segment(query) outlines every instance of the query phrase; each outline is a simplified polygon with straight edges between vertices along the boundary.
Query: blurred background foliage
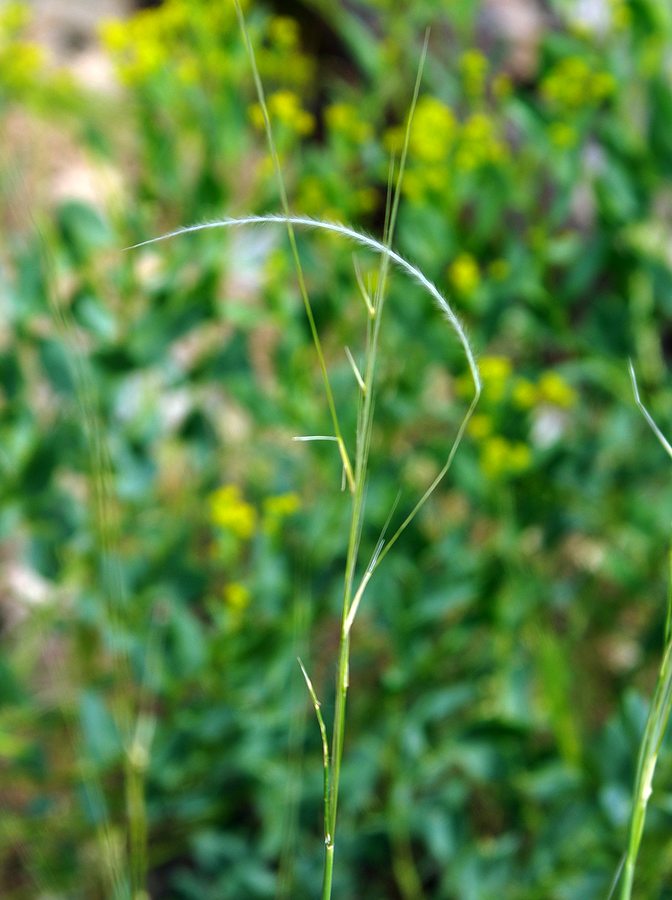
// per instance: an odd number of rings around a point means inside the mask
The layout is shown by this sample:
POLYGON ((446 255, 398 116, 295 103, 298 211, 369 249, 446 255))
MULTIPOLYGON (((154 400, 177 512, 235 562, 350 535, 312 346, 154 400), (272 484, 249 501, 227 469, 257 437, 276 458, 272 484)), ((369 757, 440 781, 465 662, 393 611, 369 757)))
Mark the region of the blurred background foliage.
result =
MULTIPOLYGON (((0 893, 7 898, 109 897, 101 872, 122 857, 126 840, 124 772, 134 759, 145 783, 150 896, 187 900, 316 896, 322 874, 320 739, 295 657, 302 656, 328 713, 331 707, 348 508, 333 444, 294 443, 292 436, 329 433, 329 418, 283 227, 206 232, 131 251, 121 249, 175 227, 213 217, 281 210, 248 61, 232 4, 167 0, 160 5, 103 22, 79 64, 46 50, 27 4, 0 5, 0 560, 0 893)), ((390 155, 399 151, 426 27, 432 28, 394 244, 450 296, 480 356, 485 393, 450 475, 378 573, 355 626, 335 890, 337 897, 575 900, 606 895, 623 849, 638 742, 662 647, 671 501, 668 462, 635 408, 626 370, 631 356, 650 410, 669 435, 672 286, 672 14, 666 0, 516 0, 370 0, 255 3, 245 6, 293 210, 383 233, 390 155)), ((466 369, 451 332, 416 286, 395 274, 386 311, 364 543, 373 547, 398 491, 400 520, 440 468, 470 397, 466 369)), ((354 436, 357 389, 344 350, 362 348, 366 312, 356 289, 352 248, 328 236, 300 233, 299 245, 345 433, 354 436)), ((638 877, 639 898, 672 897, 672 753, 662 750, 638 877)), ((354 252, 364 280, 375 278, 376 259, 354 252)))

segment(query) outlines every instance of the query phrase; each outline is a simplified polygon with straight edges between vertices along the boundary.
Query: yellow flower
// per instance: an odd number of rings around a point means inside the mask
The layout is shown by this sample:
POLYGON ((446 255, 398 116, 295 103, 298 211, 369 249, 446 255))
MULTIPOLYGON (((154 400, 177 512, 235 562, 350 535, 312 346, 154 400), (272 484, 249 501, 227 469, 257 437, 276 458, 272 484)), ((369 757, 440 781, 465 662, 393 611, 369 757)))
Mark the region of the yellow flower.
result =
POLYGON ((450 108, 434 97, 424 96, 419 99, 415 111, 410 138, 410 149, 412 158, 422 162, 438 162, 445 161, 453 143, 456 127, 454 116, 450 108))
POLYGON ((272 496, 265 499, 263 505, 265 515, 280 519, 288 517, 296 513, 300 507, 300 500, 298 495, 293 491, 288 493, 272 496))
POLYGON ((468 426, 468 430, 470 434, 474 439, 479 440, 489 437, 492 433, 493 425, 491 418, 485 414, 474 414, 470 420, 468 426))
POLYGON ((480 275, 477 262, 471 254, 463 252, 455 259, 448 269, 448 277, 451 284, 458 293, 464 296, 472 295, 476 291, 480 284, 480 275))
POLYGON ((125 49, 128 43, 128 29, 126 25, 123 21, 116 19, 105 21, 99 26, 99 36, 104 47, 110 52, 114 54, 118 54, 125 49))
POLYGON ((260 131, 264 129, 265 125, 265 120, 262 107, 257 101, 248 107, 248 115, 254 127, 260 131))
POLYGON ((610 97, 615 92, 616 82, 611 73, 603 71, 594 72, 587 61, 581 57, 571 56, 561 60, 555 65, 541 82, 541 94, 550 105, 562 111, 573 111, 597 104, 610 97))
POLYGON ((528 469, 532 460, 532 454, 528 445, 522 442, 514 442, 510 447, 508 459, 508 465, 509 471, 513 474, 518 474, 528 469))
POLYGON ((530 381, 524 378, 517 378, 513 386, 512 393, 512 400, 515 406, 523 410, 531 409, 536 403, 538 399, 538 391, 535 385, 530 381))
POLYGON ((475 113, 465 121, 460 134, 459 146, 456 157, 456 165, 464 170, 468 171, 490 163, 500 162, 508 156, 508 146, 500 139, 498 125, 494 119, 484 113, 475 113))
POLYGON ((402 126, 393 126, 384 133, 383 144, 385 149, 389 154, 393 154, 395 156, 399 156, 403 148, 405 132, 402 126))
POLYGON ((507 457, 509 450, 509 444, 504 438, 496 435, 487 440, 484 444, 481 453, 481 467, 485 476, 493 480, 500 478, 506 472, 507 466, 507 457))
POLYGON ((370 123, 360 118, 357 110, 352 104, 344 103, 336 103, 327 107, 325 111, 325 120, 331 131, 342 136, 355 143, 363 143, 371 138, 373 131, 370 123))
POLYGON ((466 92, 472 96, 477 96, 483 93, 488 69, 488 60, 480 51, 473 49, 465 52, 460 59, 460 69, 464 83, 466 92))
POLYGON ((575 390, 559 375, 555 372, 546 372, 541 377, 538 384, 539 395, 541 400, 550 404, 563 408, 570 408, 575 405, 577 399, 575 390))
POLYGON ((292 91, 282 90, 274 93, 269 97, 268 104, 269 114, 284 126, 302 136, 309 134, 314 128, 314 117, 301 108, 298 95, 292 91))
POLYGON ((588 85, 591 75, 590 67, 584 59, 575 56, 566 58, 559 61, 542 81, 540 88, 542 95, 550 105, 563 109, 578 109, 585 105, 588 94, 588 85))
POLYGON ((0 9, 0 35, 12 38, 16 37, 28 24, 31 18, 31 14, 26 4, 21 2, 9 2, 0 9))
POLYGON ((512 369, 510 359, 500 356, 485 356, 479 362, 479 368, 482 379, 485 398, 493 403, 497 403, 502 400, 506 392, 512 369))
POLYGON ((484 383, 503 381, 509 378, 512 371, 512 365, 509 358, 498 355, 483 356, 479 362, 479 368, 484 383))
POLYGON ((491 480, 498 480, 507 476, 519 474, 529 468, 532 458, 530 448, 522 442, 510 442, 501 436, 495 435, 487 440, 482 447, 480 463, 484 475, 491 480))
POLYGON ((298 46, 299 40, 299 27, 297 21, 287 16, 276 16, 271 21, 269 27, 269 37, 278 47, 284 50, 293 50, 298 46))
POLYGON ((243 541, 250 538, 254 532, 256 524, 256 512, 253 506, 244 500, 237 485, 227 485, 221 487, 212 493, 209 498, 210 510, 210 520, 215 526, 230 531, 243 541))
POLYGON ((236 582, 232 582, 224 587, 224 599, 227 606, 233 613, 240 614, 246 609, 250 602, 251 597, 249 589, 243 584, 236 582))
POLYGON ((244 584, 237 582, 232 582, 225 586, 223 593, 223 598, 228 614, 228 623, 230 628, 237 629, 241 625, 245 612, 249 606, 251 599, 251 595, 249 590, 244 584))
POLYGON ((10 53, 0 59, 0 81, 12 89, 23 89, 35 84, 36 78, 42 72, 45 58, 42 48, 32 43, 15 43, 10 53))

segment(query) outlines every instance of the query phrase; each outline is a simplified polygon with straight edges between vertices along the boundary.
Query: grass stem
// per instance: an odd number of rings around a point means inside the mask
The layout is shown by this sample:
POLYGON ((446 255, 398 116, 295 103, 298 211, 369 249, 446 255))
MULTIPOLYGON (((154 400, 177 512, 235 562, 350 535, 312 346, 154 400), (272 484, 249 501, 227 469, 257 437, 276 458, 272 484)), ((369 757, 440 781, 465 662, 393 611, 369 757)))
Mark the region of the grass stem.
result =
MULTIPOLYGON (((670 632, 672 617, 672 551, 668 557, 668 590, 665 635, 665 648, 639 752, 633 795, 633 801, 629 827, 628 843, 621 875, 620 900, 631 900, 634 884, 636 865, 644 829, 648 803, 653 791, 653 781, 659 753, 672 710, 672 636, 670 632)), ((667 453, 672 457, 672 447, 662 433, 640 398, 634 366, 630 360, 629 369, 635 402, 650 427, 667 453)))

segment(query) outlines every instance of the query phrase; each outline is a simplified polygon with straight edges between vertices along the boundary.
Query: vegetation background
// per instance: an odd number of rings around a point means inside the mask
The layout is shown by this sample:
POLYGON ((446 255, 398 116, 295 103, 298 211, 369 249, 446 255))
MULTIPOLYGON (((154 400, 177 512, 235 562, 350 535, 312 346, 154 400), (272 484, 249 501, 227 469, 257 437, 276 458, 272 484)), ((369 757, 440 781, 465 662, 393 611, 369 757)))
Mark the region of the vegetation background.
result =
MULTIPOLYGON (((66 61, 45 50, 27 3, 0 5, 0 894, 10 899, 128 897, 147 872, 148 896, 194 900, 317 897, 322 867, 320 739, 296 657, 301 656, 330 717, 348 520, 334 444, 292 442, 295 435, 328 434, 331 425, 283 227, 205 232, 129 252, 121 249, 175 227, 214 217, 282 210, 248 60, 232 2, 166 0, 161 5, 103 23, 85 54, 73 38, 66 61)), ((626 363, 632 357, 646 405, 670 434, 672 329, 672 9, 665 0, 549 0, 545 4, 432 0, 244 3, 293 211, 383 233, 390 155, 399 153, 426 27, 432 26, 393 245, 448 293, 479 354, 485 392, 451 472, 373 579, 355 626, 334 893, 341 898, 572 900, 606 896, 625 847, 638 748, 663 648, 671 501, 669 462, 635 407, 626 363)), ((393 276, 383 329, 364 545, 373 549, 395 497, 402 517, 441 467, 469 401, 468 373, 456 341, 417 286, 393 276)), ((300 233, 300 253, 346 438, 354 435, 358 390, 344 348, 361 352, 366 311, 358 293, 351 246, 330 236, 300 233)), ((639 898, 672 898, 672 753, 662 745, 636 882, 639 898)), ((354 254, 364 284, 375 278, 377 261, 358 249, 354 254)))

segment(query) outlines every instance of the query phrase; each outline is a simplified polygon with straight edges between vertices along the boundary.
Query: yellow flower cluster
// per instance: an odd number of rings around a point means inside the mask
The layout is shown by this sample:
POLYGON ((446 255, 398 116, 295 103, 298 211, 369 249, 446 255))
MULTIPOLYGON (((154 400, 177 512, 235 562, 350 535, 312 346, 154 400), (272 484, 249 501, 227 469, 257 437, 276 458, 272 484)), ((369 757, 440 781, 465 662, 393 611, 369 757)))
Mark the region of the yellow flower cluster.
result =
POLYGON ((525 378, 521 377, 516 379, 513 385, 511 396, 513 404, 519 409, 524 410, 532 409, 538 403, 538 393, 537 386, 532 382, 525 378))
POLYGON ((19 36, 22 31, 30 21, 30 13, 25 3, 19 2, 7 2, 0 10, 0 37, 3 41, 9 39, 13 39, 19 36))
MULTIPOLYGON (((315 124, 314 117, 301 107, 300 100, 297 94, 288 90, 280 90, 270 95, 267 101, 267 108, 272 124, 277 125, 298 136, 306 136, 313 131, 315 124)), ((264 119, 262 107, 258 102, 250 106, 250 117, 254 125, 261 131, 264 127, 264 119)))
MULTIPOLYGON (((511 361, 506 357, 498 355, 488 355, 482 357, 478 362, 483 388, 483 402, 499 403, 509 390, 512 371, 511 361)), ((456 389, 459 396, 466 398, 472 397, 473 391, 473 383, 470 375, 466 374, 456 379, 456 389)))
POLYGON ((493 355, 483 357, 479 362, 479 368, 483 384, 483 396, 494 403, 498 403, 506 395, 512 370, 512 365, 510 359, 502 356, 493 355))
MULTIPOLYGON (((545 371, 536 383, 523 377, 514 377, 511 360, 504 356, 490 355, 479 360, 479 367, 483 384, 483 400, 487 411, 477 413, 469 420, 468 433, 479 443, 481 468, 487 479, 498 480, 515 476, 527 470, 532 465, 532 452, 528 444, 520 440, 510 439, 498 433, 498 423, 508 424, 519 421, 520 416, 512 416, 511 405, 519 410, 528 411, 537 406, 550 405, 567 410, 577 402, 576 391, 555 371, 545 371)), ((457 381, 457 391, 462 396, 470 396, 473 391, 469 377, 465 376, 457 381)))
POLYGON ((478 50, 472 49, 464 53, 459 61, 460 72, 464 85, 465 93, 470 97, 479 97, 484 93, 488 71, 488 61, 484 55, 478 50))
POLYGON ((543 373, 536 384, 524 378, 517 378, 512 389, 512 402, 520 409, 526 410, 544 404, 566 409, 573 407, 577 401, 576 391, 556 372, 548 371, 543 373))
MULTIPOLYGON (((171 60, 175 45, 189 25, 189 18, 186 4, 181 0, 168 0, 162 6, 156 9, 141 10, 127 20, 110 20, 103 23, 100 28, 100 37, 104 47, 115 57, 121 79, 126 83, 131 84, 144 80, 158 71, 171 60)), ((196 4, 197 11, 201 4, 196 4)))
POLYGON ((456 152, 455 162, 458 169, 469 171, 488 164, 495 164, 505 161, 509 156, 508 145, 500 138, 498 125, 494 119, 484 113, 474 113, 464 123, 461 130, 459 145, 456 152))
MULTIPOLYGON (((139 11, 126 20, 111 20, 103 23, 100 29, 101 41, 114 60, 120 80, 131 87, 141 85, 157 74, 169 71, 185 84, 228 80, 240 70, 226 46, 238 32, 234 4, 209 3, 204 0, 166 0, 160 6, 139 11)), ((273 65, 289 78, 293 71, 292 58, 303 59, 295 49, 298 33, 296 23, 285 17, 277 17, 268 23, 269 47, 259 54, 259 64, 273 65)))
POLYGON ((475 440, 480 441, 490 436, 493 431, 493 422, 492 417, 484 413, 476 413, 470 419, 467 428, 468 432, 475 440))
POLYGON ((314 81, 315 63, 311 57, 301 52, 300 45, 300 30, 297 20, 283 15, 274 17, 270 21, 267 28, 268 43, 255 48, 257 62, 262 79, 265 83, 273 82, 285 85, 290 85, 295 89, 306 88, 314 81))
POLYGON ((224 600, 226 605, 232 613, 239 615, 242 614, 249 604, 251 597, 249 589, 241 583, 237 582, 233 582, 225 586, 224 591, 224 600))
POLYGON ((336 103, 327 107, 325 111, 325 120, 328 127, 333 134, 337 135, 354 144, 361 144, 371 139, 373 132, 371 123, 361 118, 355 106, 348 103, 336 103))
POLYGON ((278 533, 284 521, 297 513, 300 508, 300 500, 298 495, 292 491, 288 493, 272 496, 265 499, 263 505, 263 511, 264 529, 269 535, 274 535, 278 533))
POLYGON ((30 20, 30 14, 25 4, 9 3, 0 9, 0 88, 13 93, 21 92, 32 87, 44 72, 45 58, 42 49, 37 45, 22 39, 22 34, 30 20))
POLYGON ((413 160, 422 163, 445 162, 455 139, 457 126, 455 118, 450 108, 436 98, 425 95, 419 99, 415 111, 410 138, 410 153, 413 160))
POLYGON ((0 95, 47 115, 53 115, 64 109, 70 110, 78 99, 78 90, 71 73, 64 68, 56 68, 40 45, 25 39, 25 31, 31 20, 32 15, 28 4, 10 2, 0 6, 0 95))
MULTIPOLYGON (((495 432, 495 424, 492 417, 486 413, 477 413, 470 421, 468 431, 480 444, 480 465, 484 476, 491 480, 500 480, 520 474, 529 468, 532 462, 532 453, 528 445, 521 441, 512 441, 495 432)), ((496 355, 484 356, 478 363, 483 383, 483 396, 486 403, 497 405, 503 400, 509 390, 512 372, 512 363, 507 357, 496 355)))
POLYGON ((307 55, 296 51, 286 51, 281 47, 261 47, 256 51, 257 63, 264 83, 277 83, 290 85, 295 89, 306 88, 314 81, 315 65, 314 60, 307 55))
POLYGON ((300 501, 298 495, 292 491, 288 493, 272 496, 265 499, 263 504, 265 516, 272 518, 281 519, 294 515, 300 509, 300 501))
POLYGON ((299 44, 299 36, 300 36, 298 23, 293 19, 287 16, 277 16, 272 19, 268 28, 269 39, 278 47, 286 51, 292 51, 296 50, 299 44))
POLYGON ((616 85, 615 79, 610 73, 603 71, 594 71, 584 57, 572 56, 560 60, 542 80, 540 87, 541 94, 550 107, 559 112, 572 112, 596 105, 609 98, 614 92, 616 85))
MULTIPOLYGON (((188 7, 184 0, 168 0, 162 6, 139 11, 127 20, 110 20, 103 23, 100 28, 101 42, 114 59, 120 80, 127 85, 137 85, 147 81, 170 64, 178 73, 190 71, 193 79, 197 70, 190 41, 194 32, 190 31, 190 16, 188 7)), ((197 29, 197 21, 205 16, 203 4, 196 3, 193 10, 193 28, 197 29)), ((214 27, 222 24, 219 18, 208 22, 211 34, 216 34, 214 27)))
POLYGON ((229 531, 242 540, 248 540, 253 535, 256 525, 257 518, 255 508, 243 499, 242 493, 237 485, 226 485, 219 488, 209 496, 210 520, 216 527, 229 531))
POLYGON ((474 257, 470 253, 462 252, 456 258, 449 266, 447 272, 449 281, 454 290, 463 297, 470 297, 475 293, 481 283, 481 279, 478 264, 474 257))
POLYGON ((494 435, 484 442, 481 449, 480 465, 484 475, 491 480, 498 480, 520 474, 529 468, 532 461, 532 454, 528 445, 519 441, 512 442, 499 435, 494 435))
MULTIPOLYGON (((435 97, 423 96, 417 102, 409 141, 409 169, 405 177, 403 187, 405 194, 413 201, 421 200, 429 193, 446 193, 451 187, 451 173, 453 169, 464 172, 473 171, 485 166, 501 164, 507 161, 510 155, 508 145, 502 136, 500 123, 492 116, 483 112, 475 112, 459 123, 450 107, 435 97)), ((474 50, 463 58, 464 69, 472 80, 488 61, 474 50)), ((404 131, 395 126, 387 131, 384 142, 389 151, 398 154, 403 144, 404 131)))
POLYGON ((538 390, 540 402, 549 404, 564 408, 571 408, 577 403, 577 396, 575 391, 561 376, 554 372, 550 371, 544 373, 541 377, 538 383, 538 390))
POLYGON ((14 92, 28 89, 35 85, 44 73, 45 59, 42 49, 36 44, 24 42, 14 44, 9 52, 0 51, 0 84, 4 88, 14 92))
POLYGON ((324 176, 309 174, 302 177, 298 187, 298 205, 303 213, 331 221, 345 221, 353 218, 362 213, 369 213, 377 207, 379 200, 377 190, 369 186, 357 187, 353 185, 345 192, 341 182, 328 181, 324 176))
MULTIPOLYGON (((498 403, 508 396, 515 407, 521 410, 529 410, 538 405, 550 405, 565 409, 573 407, 577 401, 576 391, 555 371, 544 372, 536 383, 524 377, 512 377, 512 364, 508 358, 495 355, 482 357, 478 364, 483 384, 483 398, 485 402, 498 403)), ((488 416, 479 413, 471 419, 469 430, 474 437, 483 437, 493 429, 482 421, 488 416)), ((465 376, 458 379, 456 387, 460 396, 468 397, 474 392, 470 377, 465 376)))

